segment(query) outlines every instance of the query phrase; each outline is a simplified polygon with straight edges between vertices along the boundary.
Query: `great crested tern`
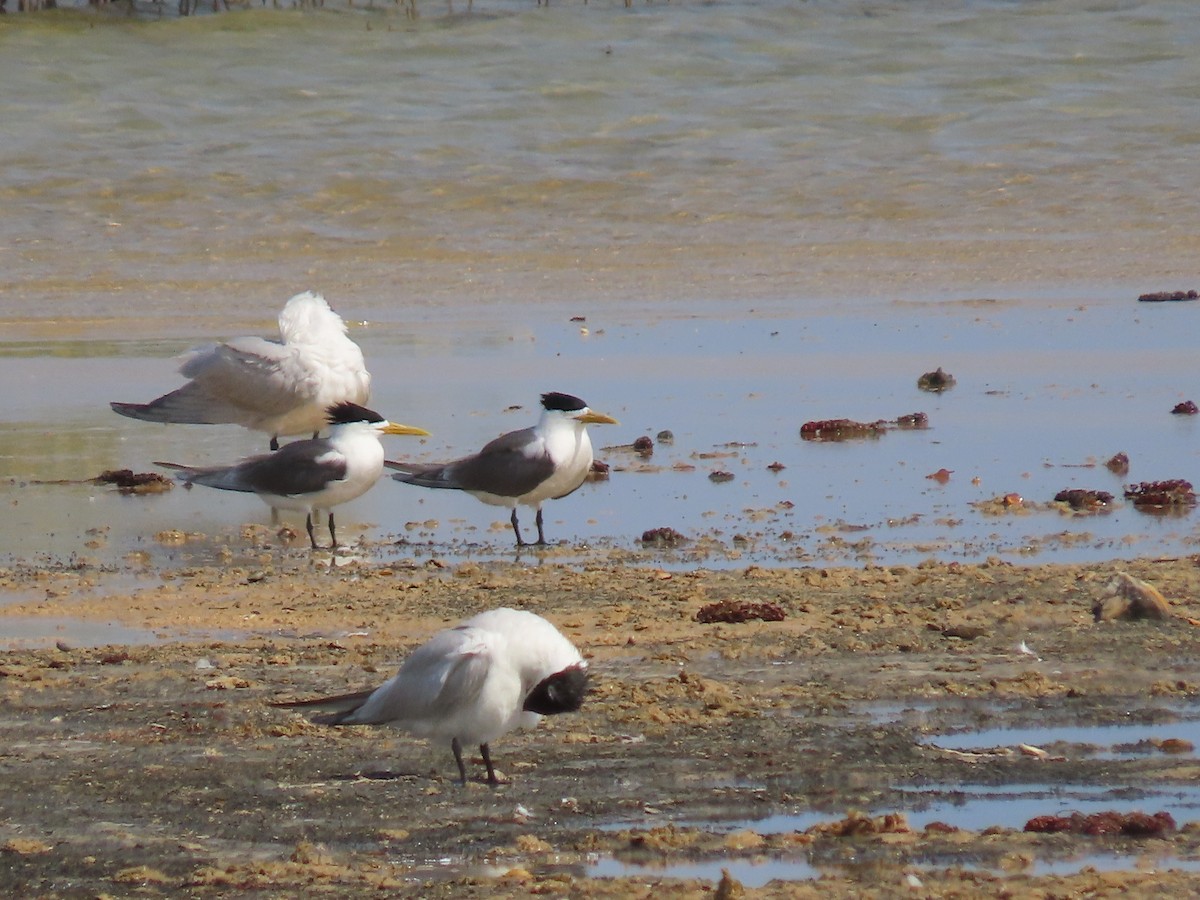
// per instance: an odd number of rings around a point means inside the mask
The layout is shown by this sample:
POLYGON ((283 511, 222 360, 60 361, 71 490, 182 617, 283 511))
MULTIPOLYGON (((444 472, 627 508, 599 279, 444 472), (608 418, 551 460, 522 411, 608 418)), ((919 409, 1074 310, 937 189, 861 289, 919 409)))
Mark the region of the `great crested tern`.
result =
POLYGON ((478 744, 491 786, 499 784, 490 754, 489 743, 517 727, 532 728, 542 716, 578 711, 588 689, 588 665, 574 645, 547 620, 531 612, 500 607, 477 615, 456 626, 438 632, 406 657, 397 674, 377 688, 334 697, 273 703, 277 707, 333 710, 313 717, 315 722, 332 725, 391 725, 420 737, 444 740, 449 738, 462 784, 466 785, 467 775, 462 755, 463 744, 478 744))
POLYGON ((333 548, 337 547, 333 507, 361 496, 377 482, 383 471, 384 451, 379 439, 382 434, 428 436, 428 432, 419 428, 389 422, 376 412, 350 402, 332 405, 326 413, 330 431, 329 437, 294 441, 272 453, 251 457, 231 466, 217 467, 193 467, 163 461, 154 464, 181 472, 180 479, 188 484, 199 484, 223 490, 255 493, 272 507, 306 512, 306 527, 313 549, 318 549, 313 527, 313 514, 316 509, 328 510, 328 524, 333 548))
POLYGON ((150 422, 193 424, 236 424, 271 435, 271 450, 278 449, 278 436, 309 433, 315 437, 323 426, 327 408, 339 402, 367 403, 371 383, 360 348, 347 336, 345 323, 320 294, 305 292, 290 298, 279 315, 280 342, 258 337, 241 337, 196 348, 183 355, 179 372, 190 380, 183 386, 146 404, 111 402, 112 409, 121 415, 150 422))
POLYGON ((392 476, 395 480, 428 488, 462 490, 488 504, 512 508, 511 523, 519 546, 525 545, 518 523, 517 505, 524 505, 536 508, 537 545, 545 544, 542 505, 546 500, 564 497, 576 490, 585 481, 593 462, 592 445, 586 429, 587 424, 619 424, 615 418, 592 410, 579 398, 565 393, 549 392, 541 395, 543 411, 537 425, 507 433, 488 443, 478 453, 442 464, 420 464, 387 460, 384 465, 401 473, 392 476))

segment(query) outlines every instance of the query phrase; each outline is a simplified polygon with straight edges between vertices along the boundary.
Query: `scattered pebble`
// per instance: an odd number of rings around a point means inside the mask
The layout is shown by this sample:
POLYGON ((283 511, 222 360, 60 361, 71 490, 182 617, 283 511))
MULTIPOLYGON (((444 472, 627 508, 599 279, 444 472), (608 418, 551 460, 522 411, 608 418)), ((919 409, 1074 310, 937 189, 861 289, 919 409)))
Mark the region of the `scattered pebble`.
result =
POLYGON ((953 625, 938 629, 944 637, 957 639, 965 641, 971 641, 988 634, 987 629, 982 626, 974 625, 958 624, 960 625, 953 625))
POLYGON ((1162 620, 1172 617, 1169 606, 1159 590, 1147 582, 1140 580, 1125 572, 1119 572, 1106 586, 1104 594, 1093 606, 1093 614, 1096 621, 1109 621, 1119 619, 1151 619, 1162 620))

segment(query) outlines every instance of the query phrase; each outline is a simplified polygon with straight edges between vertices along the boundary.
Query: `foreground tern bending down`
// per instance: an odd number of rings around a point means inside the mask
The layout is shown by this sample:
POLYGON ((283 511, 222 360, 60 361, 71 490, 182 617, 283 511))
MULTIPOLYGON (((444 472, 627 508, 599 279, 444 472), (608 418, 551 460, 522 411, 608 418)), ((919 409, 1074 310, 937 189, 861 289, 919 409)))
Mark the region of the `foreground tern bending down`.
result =
POLYGON ((500 608, 479 614, 456 626, 439 632, 411 653, 394 677, 375 689, 334 697, 271 704, 278 707, 334 710, 314 717, 315 722, 332 725, 376 724, 394 726, 421 737, 449 740, 463 785, 468 778, 462 755, 463 744, 479 744, 489 784, 499 785, 488 744, 517 727, 534 727, 542 716, 578 711, 589 686, 587 664, 573 644, 546 619, 527 611, 500 608))
POLYGON ((592 445, 586 429, 587 424, 619 424, 613 417, 592 411, 579 397, 551 391, 542 395, 543 412, 537 424, 532 427, 504 434, 489 443, 479 452, 447 463, 426 465, 388 460, 385 465, 402 473, 391 476, 396 480, 424 487, 463 490, 487 504, 509 507, 512 511, 510 520, 519 546, 525 545, 518 523, 517 506, 521 504, 536 508, 537 545, 545 544, 542 505, 547 499, 557 499, 572 493, 585 481, 593 462, 592 445))
POLYGON ((272 453, 249 458, 231 466, 202 468, 160 461, 154 464, 179 471, 181 480, 188 484, 199 484, 223 490, 255 493, 272 507, 306 512, 306 527, 313 550, 318 548, 314 533, 313 512, 318 509, 329 510, 328 522, 333 548, 337 544, 332 507, 360 497, 376 483, 383 471, 384 452, 378 437, 383 434, 428 436, 428 431, 410 426, 390 423, 377 413, 356 404, 345 402, 331 406, 326 417, 331 428, 329 437, 295 441, 272 453))
POLYGON ((321 296, 308 291, 290 298, 279 315, 280 342, 256 337, 238 337, 224 343, 204 345, 185 354, 179 371, 189 380, 184 386, 145 404, 111 402, 112 409, 123 416, 159 423, 212 424, 235 424, 271 434, 271 450, 278 449, 278 436, 309 433, 315 436, 322 429, 327 408, 339 402, 367 403, 371 383, 360 348, 346 336, 346 325, 321 296))

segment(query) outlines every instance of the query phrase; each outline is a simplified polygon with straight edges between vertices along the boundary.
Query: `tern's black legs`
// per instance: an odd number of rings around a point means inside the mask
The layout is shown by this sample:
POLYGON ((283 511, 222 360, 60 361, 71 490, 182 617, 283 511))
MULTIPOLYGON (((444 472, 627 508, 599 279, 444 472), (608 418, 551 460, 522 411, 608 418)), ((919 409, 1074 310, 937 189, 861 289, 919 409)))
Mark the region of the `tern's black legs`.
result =
POLYGON ((495 787, 501 783, 496 775, 490 755, 489 745, 486 743, 480 744, 480 751, 486 767, 488 775, 488 784, 495 787))
POLYGON ((462 748, 458 737, 452 738, 451 747, 453 753, 460 773, 460 783, 465 786, 467 782, 466 768, 462 756, 462 748))
MULTIPOLYGON (((277 435, 273 435, 270 441, 269 445, 270 451, 277 451, 280 445, 277 435)), ((319 432, 314 432, 311 439, 316 440, 319 436, 319 432)))
MULTIPOLYGON (((316 541, 312 516, 311 511, 306 517, 306 528, 310 541, 312 550, 321 549, 316 541)), ((334 515, 332 511, 328 515, 328 523, 331 539, 331 545, 330 549, 336 549, 338 545, 336 538, 334 515)))
MULTIPOLYGON (((529 542, 524 541, 519 528, 516 508, 514 506, 510 519, 518 547, 524 546, 528 546, 529 542)), ((538 507, 535 520, 538 534, 538 539, 536 545, 544 545, 547 543, 544 536, 543 523, 543 513, 541 508, 538 507)))
MULTIPOLYGON (((460 775, 460 784, 465 786, 467 782, 466 766, 463 759, 461 742, 455 736, 450 743, 460 775)), ((488 773, 488 785, 497 786, 501 784, 496 774, 490 755, 489 745, 485 743, 480 745, 480 751, 488 773)))

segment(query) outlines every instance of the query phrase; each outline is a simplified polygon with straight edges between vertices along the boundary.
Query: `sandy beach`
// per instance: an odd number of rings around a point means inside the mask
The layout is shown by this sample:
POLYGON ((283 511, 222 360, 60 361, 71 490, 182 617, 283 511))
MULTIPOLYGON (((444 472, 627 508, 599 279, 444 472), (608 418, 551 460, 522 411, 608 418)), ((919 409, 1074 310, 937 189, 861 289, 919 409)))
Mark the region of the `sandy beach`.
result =
MULTIPOLYGON (((955 730, 1135 722, 1164 733, 1196 707, 1200 569, 1192 558, 1087 566, 931 563, 917 567, 669 572, 661 567, 558 564, 552 551, 516 564, 448 564, 432 557, 386 566, 364 562, 331 568, 327 556, 264 551, 259 567, 196 567, 134 592, 106 591, 104 572, 19 566, 2 572, 3 617, 58 617, 151 630, 162 640, 140 645, 78 646, 65 636, 54 648, 9 652, 0 663, 6 782, 0 816, 1 888, 12 896, 363 896, 744 896, 1181 896, 1196 888, 1200 823, 1183 820, 1149 835, 1036 834, 981 818, 973 828, 937 823, 936 805, 975 786, 1104 785, 1149 816, 1162 811, 1161 793, 1195 790, 1196 751, 1166 742, 1118 757, 1076 744, 1019 749, 1020 740, 973 753, 939 746, 955 730), (383 730, 323 727, 268 702, 366 687, 384 681, 407 650, 447 623, 499 605, 531 609, 552 619, 588 656, 596 678, 583 710, 500 740, 491 750, 507 784, 491 789, 472 760, 473 782, 459 786, 449 749, 383 730), (1163 621, 1095 621, 1092 609, 1119 567, 1158 587, 1172 614, 1163 621), (765 603, 784 613, 782 621, 699 623, 700 610, 724 600, 752 613, 765 603), (935 820, 918 827, 912 810, 933 804, 935 820)), ((1035 815, 1064 815, 1063 802, 1049 797, 1035 815)))

